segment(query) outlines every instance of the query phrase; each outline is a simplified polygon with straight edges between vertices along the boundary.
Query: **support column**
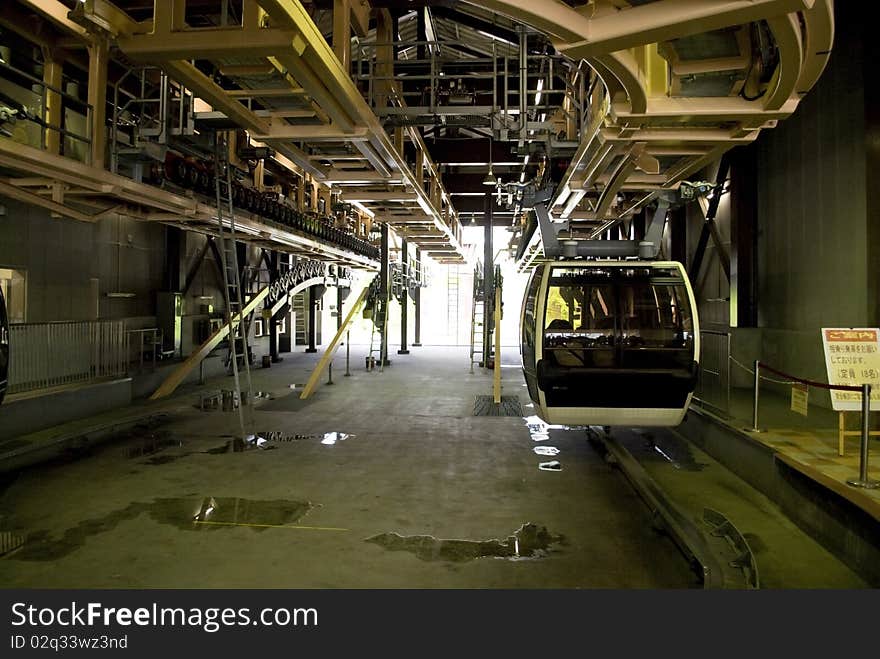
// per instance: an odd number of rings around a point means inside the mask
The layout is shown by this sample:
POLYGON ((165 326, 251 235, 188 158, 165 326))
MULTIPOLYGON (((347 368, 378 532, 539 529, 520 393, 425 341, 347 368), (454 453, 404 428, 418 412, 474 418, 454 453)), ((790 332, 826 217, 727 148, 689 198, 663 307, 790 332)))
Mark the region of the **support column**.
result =
POLYGON ((337 286, 337 302, 336 306, 337 310, 337 332, 342 328, 343 318, 342 310, 344 301, 343 292, 341 287, 337 286))
POLYGON ((485 368, 489 368, 489 358, 492 353, 492 347, 491 335, 494 323, 493 317, 494 301, 493 234, 493 200, 491 192, 486 192, 484 203, 484 250, 483 269, 484 283, 483 290, 484 303, 483 364, 485 368))
POLYGON ((383 307, 383 314, 380 319, 381 323, 381 333, 380 360, 384 360, 384 364, 390 363, 387 358, 388 352, 387 321, 389 301, 389 228, 387 223, 381 224, 380 273, 380 297, 383 307))
MULTIPOLYGON (((45 106, 43 110, 44 121, 47 125, 45 132, 44 147, 47 152, 54 155, 60 154, 61 134, 57 129, 61 127, 62 121, 62 100, 59 93, 47 88, 45 96, 45 106), (48 127, 53 125, 57 130, 48 127)), ((47 86, 59 90, 62 86, 62 73, 63 67, 62 62, 57 59, 49 48, 43 50, 44 59, 43 80, 47 86)))
POLYGON ((404 238, 401 245, 401 260, 404 276, 403 281, 404 287, 400 301, 401 307, 401 346, 397 353, 402 355, 409 354, 407 347, 408 311, 408 301, 409 297, 408 290, 408 282, 409 274, 407 260, 408 259, 407 240, 404 238))
POLYGON ((731 151, 730 190, 730 220, 731 242, 730 267, 730 327, 756 327, 758 318, 757 307, 757 175, 757 145, 751 144, 731 151))
MULTIPOLYGON (((270 356, 271 362, 277 363, 283 360, 279 357, 278 343, 278 317, 282 316, 288 312, 288 305, 285 304, 278 313, 271 316, 268 321, 269 343, 270 356)), ((272 251, 269 258, 270 270, 270 275, 273 281, 279 279, 279 259, 278 252, 272 251)))
POLYGON ((334 53, 346 72, 350 71, 351 61, 351 32, 350 9, 349 0, 334 0, 333 7, 333 30, 332 41, 334 53))
POLYGON ((317 305, 317 286, 311 286, 309 289, 309 306, 308 329, 308 341, 309 347, 304 351, 307 353, 313 353, 317 352, 316 343, 316 327, 317 305))
POLYGON ((186 232, 176 227, 168 226, 165 233, 165 274, 164 278, 165 290, 171 292, 179 292, 183 291, 182 272, 186 255, 186 232))
MULTIPOLYGON (((414 347, 421 347, 421 307, 420 296, 421 286, 417 286, 415 290, 414 299, 414 341, 411 345, 414 347)), ((415 249, 415 260, 420 272, 420 282, 423 275, 421 263, 421 253, 419 248, 415 249)))
POLYGON ((95 167, 104 168, 105 164, 106 136, 106 97, 109 50, 108 42, 104 39, 99 38, 88 45, 89 59, 88 102, 91 107, 90 134, 91 141, 90 164, 95 167))

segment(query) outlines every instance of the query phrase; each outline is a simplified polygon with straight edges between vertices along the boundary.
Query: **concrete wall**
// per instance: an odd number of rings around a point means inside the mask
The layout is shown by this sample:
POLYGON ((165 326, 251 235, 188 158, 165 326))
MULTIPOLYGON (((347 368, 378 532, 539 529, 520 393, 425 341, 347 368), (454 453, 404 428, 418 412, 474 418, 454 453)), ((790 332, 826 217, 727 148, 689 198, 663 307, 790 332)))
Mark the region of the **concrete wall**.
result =
MULTIPOLYGON (((879 275, 867 266, 869 253, 867 203, 869 181, 866 170, 866 149, 864 56, 861 25, 839 7, 835 43, 830 62, 818 83, 803 100, 795 113, 772 130, 764 131, 758 141, 759 303, 759 324, 763 329, 762 359, 798 376, 821 380, 826 378, 820 331, 821 327, 877 325, 878 319, 869 314, 868 284, 879 275)), ((816 395, 816 402, 830 406, 828 394, 816 395)))
MULTIPOLYGON (((709 240, 700 273, 693 283, 703 328, 732 332, 731 355, 748 366, 757 358, 797 376, 826 381, 820 328, 840 326, 877 326, 880 322, 876 290, 880 290, 880 248, 872 237, 880 236, 880 215, 867 212, 872 201, 880 209, 880 191, 868 166, 872 153, 880 163, 880 120, 871 109, 871 90, 866 91, 867 48, 878 48, 863 36, 864 29, 854 9, 838 3, 835 45, 829 64, 816 86, 805 96, 795 113, 774 128, 762 131, 750 155, 738 148, 732 167, 754 167, 757 177, 755 202, 723 196, 715 219, 724 249, 733 257, 732 269, 737 268, 732 242, 732 220, 745 222, 750 209, 757 223, 757 328, 731 327, 731 288, 721 266, 714 241, 709 240)), ((686 207, 686 242, 690 268, 704 221, 699 205, 692 203, 686 207)), ((733 365, 730 378, 734 387, 751 387, 751 377, 743 370, 733 365)), ((690 178, 715 182, 717 164, 690 178)), ((830 408, 829 394, 816 392, 810 401, 830 408)))
POLYGON ((0 266, 27 270, 27 321, 35 323, 68 320, 107 319, 155 315, 154 291, 161 286, 164 268, 164 226, 116 217, 110 218, 92 224, 50 217, 49 211, 2 198, 7 213, 0 218, 0 266), (112 299, 106 296, 110 292, 135 293, 135 298, 112 299), (97 279, 97 305, 93 286, 92 279, 97 279))

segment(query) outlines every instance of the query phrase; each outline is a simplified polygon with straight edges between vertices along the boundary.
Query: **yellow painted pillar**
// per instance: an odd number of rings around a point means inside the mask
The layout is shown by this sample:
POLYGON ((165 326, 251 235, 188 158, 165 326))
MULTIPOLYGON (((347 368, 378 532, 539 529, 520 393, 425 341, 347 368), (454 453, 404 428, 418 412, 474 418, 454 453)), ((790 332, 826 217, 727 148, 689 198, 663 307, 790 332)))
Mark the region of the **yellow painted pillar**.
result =
POLYGON ((334 0, 333 11, 333 30, 332 41, 334 53, 342 65, 343 68, 347 73, 350 69, 351 63, 351 28, 350 13, 351 9, 349 0, 334 0))
POLYGON ((93 167, 104 168, 105 164, 106 136, 106 99, 109 46, 105 39, 97 38, 88 45, 89 58, 88 87, 88 102, 91 108, 90 133, 91 142, 90 163, 93 167))
MULTIPOLYGON (((43 109, 44 121, 50 126, 60 128, 62 121, 62 100, 60 94, 47 88, 45 98, 47 106, 43 109)), ((56 59, 50 51, 45 50, 43 80, 48 87, 60 89, 62 85, 62 63, 56 59)), ((47 152, 55 155, 60 154, 61 136, 60 132, 47 127, 45 131, 45 137, 43 146, 47 152)))

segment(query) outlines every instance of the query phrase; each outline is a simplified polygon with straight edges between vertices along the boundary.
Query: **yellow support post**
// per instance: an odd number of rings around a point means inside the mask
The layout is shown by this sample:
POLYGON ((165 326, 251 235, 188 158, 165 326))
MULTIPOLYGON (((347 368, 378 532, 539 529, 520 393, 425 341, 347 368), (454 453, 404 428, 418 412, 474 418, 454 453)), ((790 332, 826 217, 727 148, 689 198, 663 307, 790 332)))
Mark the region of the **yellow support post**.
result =
POLYGON ((306 400, 313 392, 317 384, 323 370, 331 360, 341 340, 355 316, 359 312, 365 301, 369 290, 369 285, 366 285, 352 307, 333 339, 317 364, 301 394, 300 399, 306 400))
POLYGON ((494 403, 499 404, 501 400, 501 343, 500 336, 501 332, 502 304, 502 286, 496 286, 495 293, 494 324, 494 349, 493 392, 493 397, 494 403))

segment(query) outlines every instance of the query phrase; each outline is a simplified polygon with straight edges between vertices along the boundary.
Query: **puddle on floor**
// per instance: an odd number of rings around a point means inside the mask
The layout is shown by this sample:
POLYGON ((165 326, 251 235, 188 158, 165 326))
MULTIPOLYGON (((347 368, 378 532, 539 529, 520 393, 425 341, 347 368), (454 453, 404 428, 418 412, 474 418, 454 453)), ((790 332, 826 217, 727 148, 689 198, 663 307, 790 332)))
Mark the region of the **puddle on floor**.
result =
POLYGON ((134 519, 145 513, 156 522, 187 531, 214 531, 226 527, 245 527, 259 534, 273 527, 288 526, 302 519, 314 506, 309 502, 282 500, 257 500, 229 497, 205 497, 201 499, 191 498, 159 498, 147 503, 136 502, 102 517, 82 521, 74 527, 64 530, 60 537, 48 530, 40 530, 27 534, 25 545, 11 556, 8 560, 49 561, 61 559, 84 545, 93 536, 111 531, 121 522, 134 519))
POLYGON ((260 446, 268 442, 291 442, 307 440, 317 440, 324 445, 333 445, 337 443, 356 436, 354 434, 335 431, 321 434, 289 434, 282 431, 265 431, 257 433, 250 441, 260 446))
POLYGON ((538 455, 547 456, 557 456, 560 452, 558 448, 552 446, 540 445, 533 448, 534 453, 538 455))
POLYGON ((553 461, 539 463, 538 468, 544 471, 561 471, 562 467, 561 463, 555 460, 553 461))
POLYGON ((565 544, 564 536, 549 533, 546 528, 532 523, 525 523, 503 542, 497 539, 479 541, 452 539, 439 539, 430 535, 402 536, 396 533, 385 533, 368 538, 364 541, 376 544, 390 551, 408 551, 425 561, 439 561, 464 562, 489 557, 510 560, 522 560, 543 558, 553 551, 552 546, 565 544))

